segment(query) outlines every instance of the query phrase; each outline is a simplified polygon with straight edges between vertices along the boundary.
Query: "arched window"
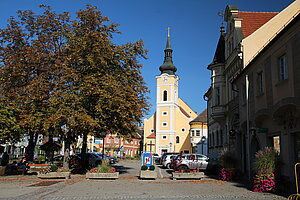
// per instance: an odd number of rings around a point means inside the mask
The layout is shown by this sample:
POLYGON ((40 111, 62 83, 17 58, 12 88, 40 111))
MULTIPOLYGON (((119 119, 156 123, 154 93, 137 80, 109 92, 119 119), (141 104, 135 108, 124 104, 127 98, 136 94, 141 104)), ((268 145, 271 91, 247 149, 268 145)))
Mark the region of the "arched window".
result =
POLYGON ((176 143, 179 144, 180 142, 180 137, 178 136, 176 136, 176 143))
POLYGON ((164 91, 163 92, 163 101, 167 101, 168 97, 167 99, 167 95, 168 95, 166 90, 164 91))

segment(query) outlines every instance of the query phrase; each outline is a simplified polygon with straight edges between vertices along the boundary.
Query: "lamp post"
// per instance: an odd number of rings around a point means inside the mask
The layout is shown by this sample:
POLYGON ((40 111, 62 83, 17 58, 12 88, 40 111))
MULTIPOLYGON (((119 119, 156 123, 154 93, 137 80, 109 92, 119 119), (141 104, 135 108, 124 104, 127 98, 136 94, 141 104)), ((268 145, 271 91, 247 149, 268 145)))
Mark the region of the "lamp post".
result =
POLYGON ((170 144, 170 152, 172 152, 172 142, 168 143, 170 144))
POLYGON ((203 153, 204 149, 204 144, 206 140, 206 137, 204 136, 203 135, 201 139, 202 149, 202 154, 205 154, 203 153))
POLYGON ((102 148, 103 146, 102 151, 102 159, 104 159, 104 147, 105 149, 104 144, 104 139, 106 135, 106 132, 100 132, 100 138, 101 136, 103 141, 102 148))

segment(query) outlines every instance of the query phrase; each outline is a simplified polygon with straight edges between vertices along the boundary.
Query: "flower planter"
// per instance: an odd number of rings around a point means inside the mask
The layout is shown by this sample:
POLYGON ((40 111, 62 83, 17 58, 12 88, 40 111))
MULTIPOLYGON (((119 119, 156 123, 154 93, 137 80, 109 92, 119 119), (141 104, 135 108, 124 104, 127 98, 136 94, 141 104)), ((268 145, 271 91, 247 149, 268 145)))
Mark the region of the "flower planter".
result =
POLYGON ((140 179, 156 179, 157 177, 157 175, 156 171, 152 170, 140 170, 140 174, 139 175, 140 179))
POLYGON ((0 166, 0 176, 1 176, 5 175, 6 166, 0 166))
POLYGON ((110 173, 92 173, 88 172, 87 174, 86 172, 86 178, 89 179, 118 179, 119 173, 120 172, 110 173))
POLYGON ((70 172, 48 172, 50 173, 43 174, 39 173, 37 177, 43 179, 51 179, 62 178, 69 179, 71 174, 70 172))
POLYGON ((200 179, 204 177, 204 172, 197 172, 187 173, 173 172, 172 174, 172 178, 173 180, 180 179, 200 179))

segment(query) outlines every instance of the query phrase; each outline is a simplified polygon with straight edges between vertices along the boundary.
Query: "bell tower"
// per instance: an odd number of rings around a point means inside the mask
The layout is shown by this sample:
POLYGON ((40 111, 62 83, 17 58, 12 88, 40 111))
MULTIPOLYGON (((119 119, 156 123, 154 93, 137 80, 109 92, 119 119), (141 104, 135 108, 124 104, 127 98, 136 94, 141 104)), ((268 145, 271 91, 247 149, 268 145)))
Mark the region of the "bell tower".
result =
POLYGON ((174 152, 174 147, 176 135, 176 128, 175 124, 176 118, 176 111, 178 108, 178 85, 179 77, 174 73, 178 70, 174 65, 172 59, 172 53, 173 51, 171 47, 170 36, 170 28, 168 28, 168 33, 166 47, 164 51, 165 55, 163 64, 161 65, 159 69, 162 73, 158 76, 156 76, 157 83, 156 104, 156 152, 159 152, 161 154, 165 152, 174 152))

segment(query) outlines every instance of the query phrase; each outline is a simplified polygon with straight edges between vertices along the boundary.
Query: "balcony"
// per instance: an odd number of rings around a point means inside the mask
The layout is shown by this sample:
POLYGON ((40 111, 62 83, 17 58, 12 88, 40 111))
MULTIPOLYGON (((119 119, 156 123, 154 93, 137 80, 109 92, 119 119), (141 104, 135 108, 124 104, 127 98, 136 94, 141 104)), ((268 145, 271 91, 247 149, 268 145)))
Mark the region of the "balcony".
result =
POLYGON ((220 123, 226 122, 225 121, 225 116, 226 112, 225 107, 224 105, 218 105, 214 106, 210 109, 212 109, 211 112, 211 116, 212 118, 220 123))

